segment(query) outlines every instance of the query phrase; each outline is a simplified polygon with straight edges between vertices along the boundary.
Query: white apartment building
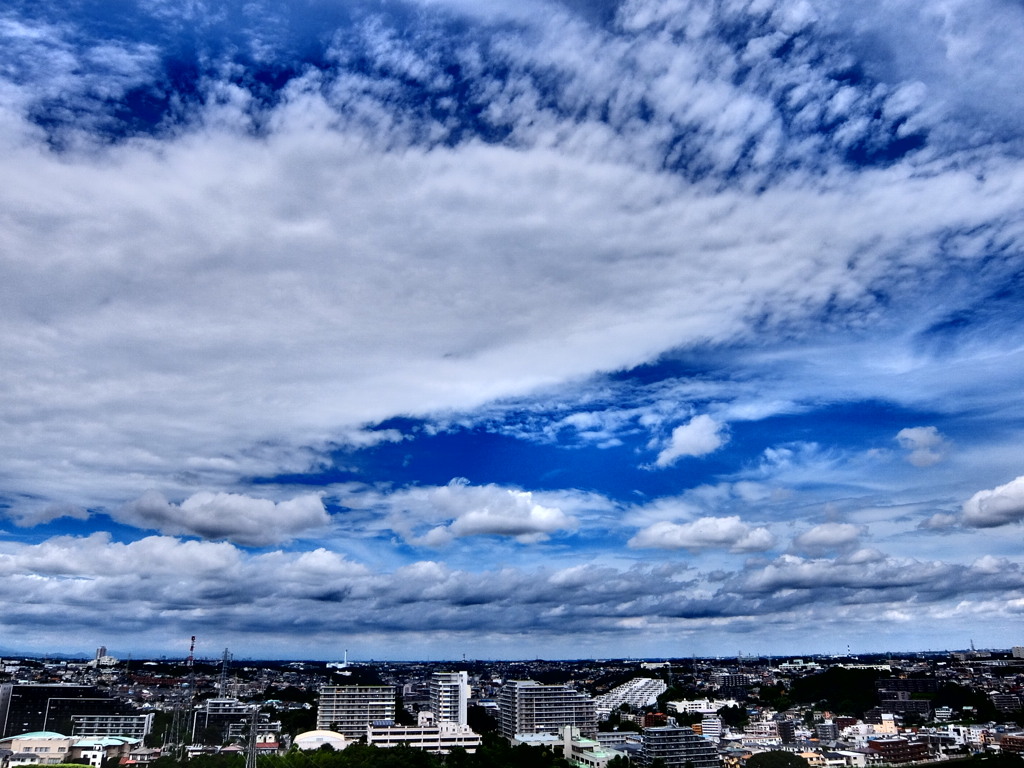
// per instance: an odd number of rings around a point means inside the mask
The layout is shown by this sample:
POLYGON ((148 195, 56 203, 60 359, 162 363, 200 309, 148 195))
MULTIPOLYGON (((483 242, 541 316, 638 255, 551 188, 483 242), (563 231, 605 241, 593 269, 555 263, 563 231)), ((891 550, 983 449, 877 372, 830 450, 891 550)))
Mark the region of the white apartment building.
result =
POLYGON ((102 714, 72 715, 72 735, 83 737, 123 737, 142 740, 151 732, 154 717, 154 713, 136 715, 106 715, 102 714))
POLYGON ((72 759, 84 759, 93 768, 100 768, 104 761, 128 756, 132 749, 137 748, 142 743, 138 740, 124 739, 113 737, 105 737, 90 739, 78 739, 72 747, 72 759))
POLYGON ((429 696, 430 710, 438 722, 451 722, 461 725, 466 725, 468 721, 468 701, 470 694, 470 688, 467 671, 457 672, 434 672, 430 680, 429 687, 429 696))
POLYGON ((561 732, 563 756, 572 764, 580 768, 604 768, 615 756, 626 756, 625 753, 611 748, 594 739, 589 739, 581 736, 579 730, 573 726, 564 726, 561 732))
POLYGON ((697 700, 686 700, 670 702, 667 704, 668 711, 683 714, 697 713, 702 714, 713 714, 718 712, 722 707, 729 707, 738 706, 738 702, 733 699, 699 699, 697 700))
POLYGON ((469 753, 474 753, 481 743, 481 737, 466 725, 451 721, 437 722, 431 712, 419 712, 417 726, 402 726, 390 721, 378 721, 366 726, 366 743, 382 748, 388 748, 403 744, 425 751, 440 754, 448 754, 455 747, 462 747, 469 753))
POLYGON ((702 718, 701 725, 701 735, 705 738, 711 741, 716 742, 721 739, 723 731, 723 721, 718 715, 706 715, 702 718))
POLYGON ((499 692, 498 701, 500 712, 501 734, 512 740, 519 734, 548 734, 556 737, 564 726, 569 725, 577 727, 582 735, 592 737, 597 733, 594 699, 566 685, 546 685, 530 680, 508 681, 499 692))
POLYGON ((609 714, 625 703, 636 709, 641 709, 657 703, 657 697, 667 690, 667 685, 663 680, 643 677, 639 677, 616 687, 595 699, 596 710, 598 718, 603 720, 608 718, 609 714))
POLYGON ((316 728, 320 730, 332 730, 351 738, 358 738, 366 733, 367 727, 375 721, 395 721, 396 693, 395 686, 349 685, 347 686, 325 686, 321 688, 316 728))

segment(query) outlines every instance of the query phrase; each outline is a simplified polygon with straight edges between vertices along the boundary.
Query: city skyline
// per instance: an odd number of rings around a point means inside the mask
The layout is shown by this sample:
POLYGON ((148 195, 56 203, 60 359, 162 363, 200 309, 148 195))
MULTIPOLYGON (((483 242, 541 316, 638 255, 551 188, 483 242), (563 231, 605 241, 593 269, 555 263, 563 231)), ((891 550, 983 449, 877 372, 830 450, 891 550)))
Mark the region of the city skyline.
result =
POLYGON ((933 4, 860 0, 838 9, 820 0, 497 0, 484 6, 459 0, 34 2, 13 0, 0 15, 0 431, 0 648, 44 654, 128 645, 149 656, 181 657, 195 635, 201 656, 244 647, 252 658, 380 659, 423 658, 620 658, 853 653, 1014 646, 1024 609, 1024 402, 1024 175, 1023 6, 998 0, 933 4))

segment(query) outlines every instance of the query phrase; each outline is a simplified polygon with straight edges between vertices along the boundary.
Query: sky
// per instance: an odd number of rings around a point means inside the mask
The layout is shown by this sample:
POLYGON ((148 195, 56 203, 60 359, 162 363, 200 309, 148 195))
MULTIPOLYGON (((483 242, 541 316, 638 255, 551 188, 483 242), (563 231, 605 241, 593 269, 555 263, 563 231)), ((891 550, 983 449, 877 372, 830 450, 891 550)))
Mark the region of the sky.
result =
POLYGON ((0 24, 0 652, 186 656, 193 635, 198 657, 352 659, 669 657, 1002 648, 1024 643, 1024 122, 1024 5, 1018 0, 490 0, 7 0, 0 24))

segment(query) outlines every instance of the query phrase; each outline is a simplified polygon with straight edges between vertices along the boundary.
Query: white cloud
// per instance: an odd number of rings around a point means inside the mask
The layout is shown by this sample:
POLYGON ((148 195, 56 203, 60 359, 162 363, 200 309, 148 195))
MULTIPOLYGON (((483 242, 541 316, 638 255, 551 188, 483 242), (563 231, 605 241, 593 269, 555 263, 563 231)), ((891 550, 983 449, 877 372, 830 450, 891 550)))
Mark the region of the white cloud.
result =
POLYGON ((857 546, 861 538, 867 532, 864 527, 846 523, 831 522, 818 525, 798 535, 793 541, 793 547, 797 550, 812 554, 824 554, 828 552, 849 550, 857 546))
MULTIPOLYGON (((459 538, 478 536, 512 537, 523 544, 547 540, 552 534, 574 530, 579 521, 560 507, 565 504, 574 505, 586 504, 585 495, 547 494, 551 502, 544 503, 532 492, 506 488, 492 484, 475 486, 458 477, 445 486, 409 489, 392 493, 370 502, 388 509, 387 524, 411 543, 428 546, 444 546, 459 538)), ((345 503, 359 503, 355 498, 345 503)))
POLYGON ((902 428, 895 437, 901 447, 908 452, 907 461, 917 467, 927 467, 939 463, 945 458, 949 448, 947 439, 933 426, 902 428))
POLYGON ((985 528, 1002 526, 1024 520, 1024 475, 991 490, 979 491, 963 504, 962 513, 963 524, 970 527, 985 528))
POLYGON ((666 446, 658 455, 655 464, 659 467, 668 467, 675 463, 679 458, 688 456, 699 457, 714 452, 727 442, 728 438, 725 426, 706 414, 702 414, 692 418, 688 423, 677 427, 673 430, 666 446))
POLYGON ((197 493, 184 500, 180 505, 170 503, 159 492, 151 491, 114 512, 113 516, 121 522, 143 529, 154 529, 166 534, 199 536, 208 539, 223 539, 246 546, 268 546, 288 541, 294 538, 324 532, 331 521, 319 494, 307 494, 279 502, 239 494, 204 492, 197 493))
POLYGON ((758 552, 770 549, 776 542, 775 538, 767 528, 756 528, 744 523, 736 516, 726 517, 707 517, 684 523, 676 523, 669 521, 659 521, 643 529, 629 540, 628 545, 635 548, 684 549, 695 551, 711 548, 727 549, 733 552, 758 552))
MULTIPOLYGON (((927 243, 955 228, 1018 215, 1022 181, 1013 162, 991 168, 984 181, 957 170, 910 176, 902 167, 808 180, 798 175, 751 198, 733 190, 710 192, 626 163, 598 162, 548 147, 465 146, 389 153, 332 126, 333 112, 323 99, 297 84, 275 113, 271 135, 258 141, 227 128, 199 130, 172 139, 110 147, 101 158, 71 153, 58 160, 25 146, 5 154, 3 249, 16 257, 2 289, 5 306, 0 376, 11 393, 0 413, 9 448, 2 454, 11 492, 84 507, 115 506, 152 488, 180 498, 204 483, 180 469, 195 458, 217 460, 217 487, 229 489, 234 478, 308 469, 319 450, 358 426, 401 413, 461 410, 593 373, 637 364, 680 344, 741 338, 759 311, 796 323, 831 301, 859 302, 906 257, 906 268, 927 269, 907 243, 927 243), (128 262, 128 289, 112 291, 112 280, 128 262), (679 302, 677 286, 685 286, 689 301, 679 302), (469 188, 474 202, 469 215, 464 202, 469 188)), ((719 448, 726 437, 710 416, 699 416, 677 431, 657 459, 660 466, 719 448)), ((594 439, 615 439, 615 423, 593 423, 594 439)))
POLYGON ((947 530, 957 525, 959 521, 957 516, 951 513, 937 512, 924 520, 919 524, 919 528, 926 530, 937 530, 935 531, 947 530))
POLYGON ((73 505, 63 504, 49 504, 38 506, 26 506, 21 508, 12 517, 16 525, 23 527, 30 527, 47 523, 62 518, 68 518, 80 520, 87 520, 90 516, 88 510, 73 505))
MULTIPOLYGON (((797 642, 808 623, 842 622, 847 634, 867 625, 877 633, 877 610, 864 619, 863 605, 898 611, 913 596, 916 617, 945 618, 953 633, 984 625, 995 632, 1024 601, 1024 569, 1011 558, 979 557, 972 566, 894 558, 866 549, 835 560, 783 556, 770 562, 749 563, 739 571, 704 574, 673 562, 615 568, 572 557, 533 568, 509 567, 487 562, 466 571, 439 561, 420 561, 389 569, 373 568, 322 548, 301 552, 250 553, 227 542, 183 541, 160 535, 125 544, 102 533, 85 538, 57 537, 38 544, 5 543, 0 551, 0 599, 6 631, 24 633, 41 651, 71 630, 87 645, 130 631, 134 653, 173 648, 174 638, 195 635, 215 654, 226 645, 268 657, 276 649, 332 648, 343 634, 347 646, 366 657, 395 656, 415 637, 416 648, 438 655, 454 643, 485 642, 501 658, 529 632, 531 647, 556 641, 566 654, 582 634, 606 648, 621 643, 624 629, 642 622, 654 647, 671 647, 683 632, 710 638, 699 652, 713 654, 724 633, 749 633, 751 621, 771 624, 773 637, 785 632, 779 652, 797 642), (999 593, 989 612, 958 616, 962 605, 999 593)), ((720 530, 740 528, 721 521, 703 534, 706 545, 729 546, 720 530)))

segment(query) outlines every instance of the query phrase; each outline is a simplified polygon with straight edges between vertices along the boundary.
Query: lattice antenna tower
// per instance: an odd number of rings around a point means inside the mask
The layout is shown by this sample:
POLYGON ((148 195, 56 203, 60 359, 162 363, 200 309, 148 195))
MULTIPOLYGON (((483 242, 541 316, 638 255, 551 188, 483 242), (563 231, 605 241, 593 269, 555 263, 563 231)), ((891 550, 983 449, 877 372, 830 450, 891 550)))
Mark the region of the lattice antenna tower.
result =
POLYGON ((232 658, 228 648, 225 648, 223 653, 219 684, 219 696, 222 698, 226 697, 226 690, 228 678, 228 671, 230 662, 232 658))
POLYGON ((259 714, 260 710, 259 705, 253 705, 252 716, 251 716, 248 740, 246 747, 246 753, 245 768, 256 768, 257 760, 257 745, 259 714))
POLYGON ((186 690, 180 690, 174 701, 171 726, 165 736, 165 746, 169 747, 174 754, 179 756, 184 753, 186 732, 188 728, 188 715, 191 711, 194 692, 194 653, 196 637, 192 635, 189 653, 186 662, 186 683, 181 687, 186 690))

